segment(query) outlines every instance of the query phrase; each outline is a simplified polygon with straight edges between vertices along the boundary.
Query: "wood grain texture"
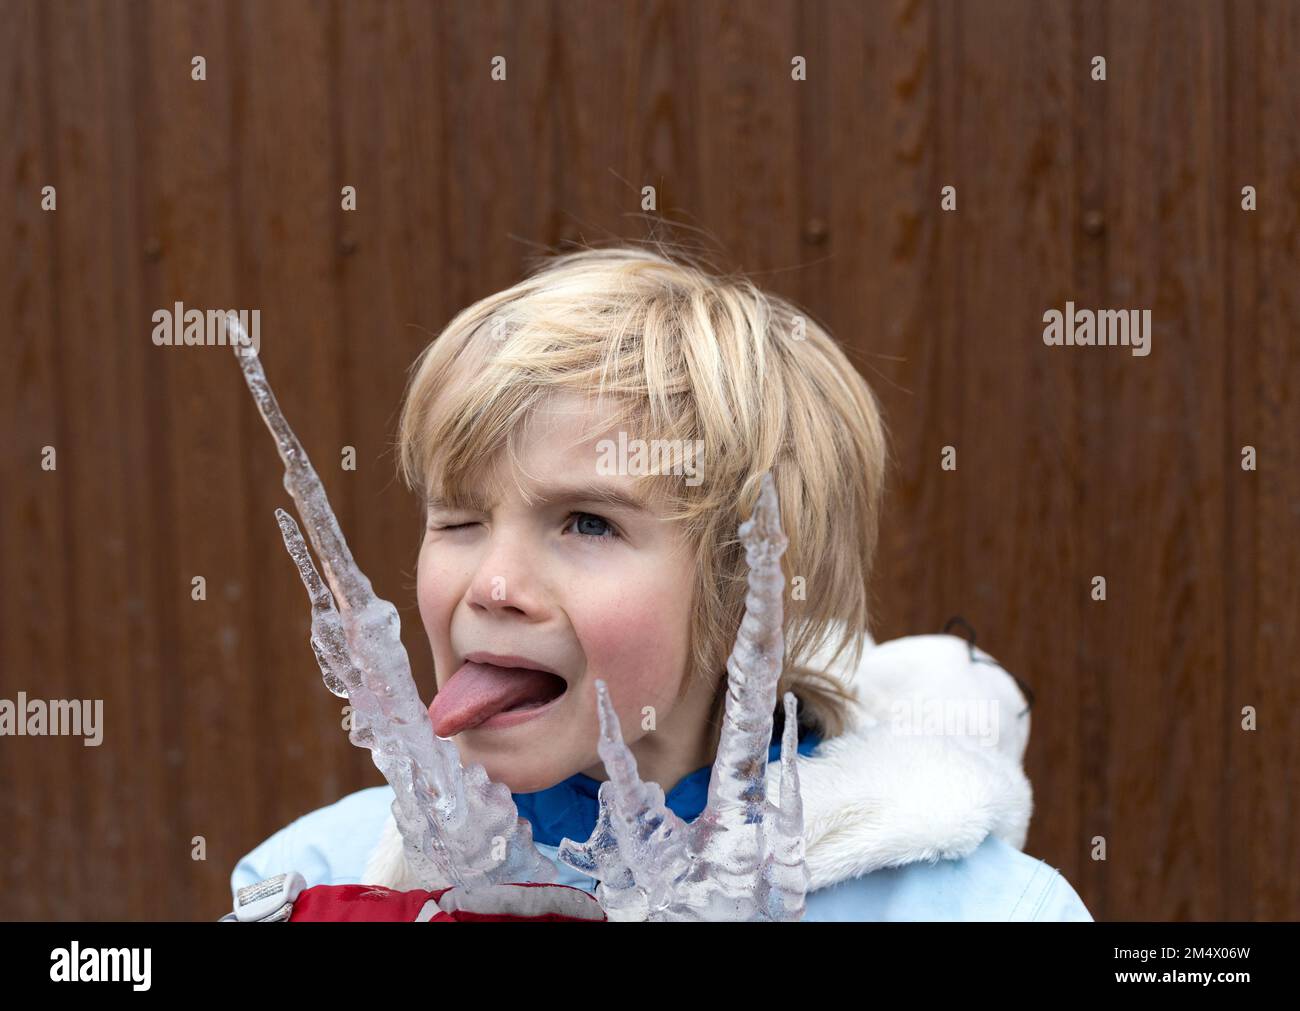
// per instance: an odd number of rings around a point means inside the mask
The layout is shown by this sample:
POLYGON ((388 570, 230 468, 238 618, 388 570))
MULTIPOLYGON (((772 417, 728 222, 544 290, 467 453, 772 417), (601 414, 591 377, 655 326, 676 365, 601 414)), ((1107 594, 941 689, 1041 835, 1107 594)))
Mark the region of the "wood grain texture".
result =
POLYGON ((433 667, 413 594, 421 517, 393 471, 396 415, 411 362, 457 311, 520 278, 527 257, 577 241, 660 234, 706 243, 715 262, 791 298, 838 337, 881 401, 892 438, 889 482, 874 595, 878 638, 937 631, 956 614, 1036 693, 1027 769, 1036 791, 1027 851, 1060 868, 1098 919, 1293 919, 1300 915, 1300 706, 1297 533, 1300 528, 1300 127, 1300 9, 1285 0, 1178 4, 1072 0, 572 3, 98 2, 0 1, 0 103, 10 197, 0 205, 6 369, 0 369, 0 697, 104 698, 105 743, 90 749, 74 738, 0 738, 0 918, 214 919, 229 907, 229 872, 240 856, 291 819, 383 779, 341 729, 343 702, 326 692, 308 645, 308 610, 271 514, 286 503, 280 463, 225 348, 154 348, 151 313, 166 306, 260 308, 266 372, 325 483, 358 562, 399 610, 416 680, 431 695, 433 667), (1154 350, 1044 347, 1042 313, 1070 301, 1082 308, 1151 308, 1154 350), (57 212, 39 209, 44 185, 57 186, 57 212), (956 186, 957 211, 940 211, 940 189, 956 186), (1107 81, 1089 78, 1093 56, 1107 57, 1107 81), (956 447, 958 470, 940 470, 942 447, 956 447), (207 81, 190 80, 193 56, 207 58, 207 81), (488 76, 495 55, 508 59, 505 83, 488 76), (342 187, 356 187, 357 211, 340 210, 342 187), (807 58, 807 81, 791 81, 793 56, 807 58), (1257 188, 1259 210, 1240 209, 1245 185, 1257 188), (57 470, 40 469, 42 447, 58 449, 57 470), (1258 450, 1258 470, 1241 470, 1244 445, 1258 450), (640 208, 645 185, 656 187, 657 210, 640 208), (1106 577, 1106 601, 1090 597, 1094 576, 1106 577))

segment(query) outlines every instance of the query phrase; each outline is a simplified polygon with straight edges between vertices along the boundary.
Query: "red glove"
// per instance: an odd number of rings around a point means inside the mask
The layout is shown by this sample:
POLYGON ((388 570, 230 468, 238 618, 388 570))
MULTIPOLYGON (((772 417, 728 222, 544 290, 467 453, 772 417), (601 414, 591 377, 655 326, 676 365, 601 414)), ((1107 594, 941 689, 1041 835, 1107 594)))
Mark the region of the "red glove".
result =
POLYGON ((293 901, 289 921, 482 922, 524 921, 529 922, 605 922, 607 917, 595 898, 582 890, 566 885, 538 883, 509 883, 487 886, 468 894, 452 886, 429 891, 420 889, 400 892, 385 887, 352 884, 315 886, 302 890, 293 901))

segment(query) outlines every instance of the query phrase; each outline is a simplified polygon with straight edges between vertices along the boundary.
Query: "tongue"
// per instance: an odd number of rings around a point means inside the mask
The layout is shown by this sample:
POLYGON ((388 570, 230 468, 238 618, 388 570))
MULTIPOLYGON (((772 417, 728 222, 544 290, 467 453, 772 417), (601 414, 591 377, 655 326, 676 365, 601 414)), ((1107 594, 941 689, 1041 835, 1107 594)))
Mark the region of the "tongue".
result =
POLYGON ((556 696, 557 677, 540 671, 518 668, 503 668, 488 664, 467 661, 438 691, 428 711, 436 735, 448 739, 464 730, 473 728, 501 712, 529 703, 545 703, 556 696))

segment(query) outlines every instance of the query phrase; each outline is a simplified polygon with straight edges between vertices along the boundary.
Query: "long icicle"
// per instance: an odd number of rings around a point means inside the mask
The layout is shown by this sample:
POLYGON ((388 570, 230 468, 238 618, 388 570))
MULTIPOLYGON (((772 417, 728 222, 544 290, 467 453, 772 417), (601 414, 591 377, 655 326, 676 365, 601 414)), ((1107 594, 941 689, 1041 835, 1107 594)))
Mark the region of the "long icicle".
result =
POLYGON ((296 524, 282 509, 276 512, 282 535, 307 590, 312 608, 312 645, 327 686, 334 694, 347 697, 353 707, 352 744, 370 749, 373 760, 394 790, 393 814, 403 837, 408 862, 425 888, 454 885, 470 890, 486 884, 532 880, 546 882, 555 880, 556 868, 533 844, 530 824, 519 816, 506 785, 491 782, 481 764, 462 768, 454 743, 435 736, 424 704, 420 699, 400 635, 400 622, 396 607, 374 595, 370 581, 356 565, 315 470, 276 402, 252 343, 235 313, 224 317, 246 383, 285 463, 284 485, 292 497, 325 573, 322 582, 296 524))

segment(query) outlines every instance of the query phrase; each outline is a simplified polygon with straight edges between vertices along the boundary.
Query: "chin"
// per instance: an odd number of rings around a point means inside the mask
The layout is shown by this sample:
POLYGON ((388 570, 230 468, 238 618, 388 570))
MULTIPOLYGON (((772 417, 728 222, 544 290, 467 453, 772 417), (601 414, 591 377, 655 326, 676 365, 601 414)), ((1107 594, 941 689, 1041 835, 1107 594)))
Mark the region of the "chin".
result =
POLYGON ((538 771, 535 766, 530 766, 525 762, 511 762, 492 757, 480 758, 473 751, 461 745, 462 765, 482 764, 490 780, 506 786, 511 793, 532 793, 548 788, 563 778, 551 779, 544 775, 539 778, 538 771))
POLYGON ((503 776, 490 776, 494 781, 505 783, 511 793, 533 793, 545 789, 554 784, 554 782, 544 778, 540 780, 533 774, 526 774, 519 776, 514 776, 507 774, 503 776))

